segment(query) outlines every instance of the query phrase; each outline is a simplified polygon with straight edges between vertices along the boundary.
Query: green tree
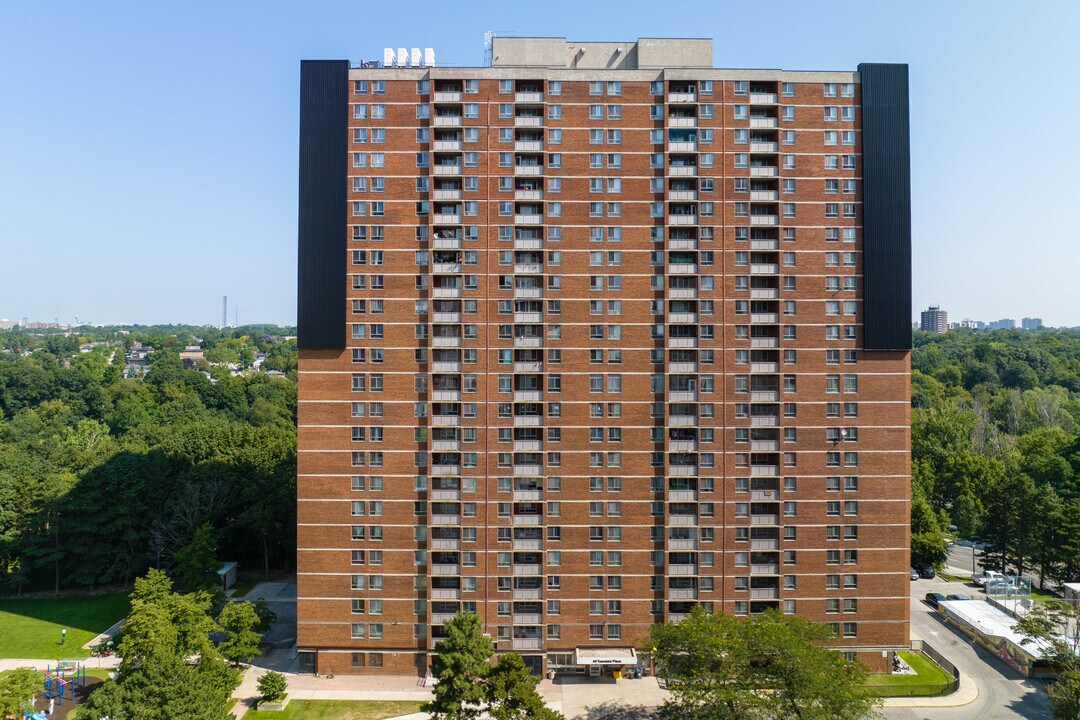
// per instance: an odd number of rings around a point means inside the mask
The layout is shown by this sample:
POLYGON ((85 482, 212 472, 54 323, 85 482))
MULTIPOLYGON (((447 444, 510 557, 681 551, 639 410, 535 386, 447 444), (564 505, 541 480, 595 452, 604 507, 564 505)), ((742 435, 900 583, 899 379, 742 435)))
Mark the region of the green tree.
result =
POLYGON ((520 655, 514 652, 500 655, 494 666, 490 669, 487 683, 488 691, 488 715, 495 720, 562 720, 562 715, 546 706, 543 699, 535 689, 539 680, 525 664, 520 655))
POLYGON ((698 606, 688 617, 678 623, 657 624, 650 629, 649 648, 673 697, 661 707, 659 715, 663 719, 754 720, 765 717, 781 720, 790 718, 854 720, 871 717, 878 701, 864 690, 866 669, 823 646, 832 636, 824 625, 784 616, 772 611, 743 620, 728 615, 707 613, 698 606))
POLYGON ((287 691, 287 678, 282 674, 271 670, 267 672, 258 679, 257 687, 261 699, 265 701, 277 701, 284 697, 287 691))
POLYGON ((1026 616, 1014 626, 1013 630, 1023 635, 1022 644, 1029 644, 1037 641, 1043 643, 1046 648, 1043 653, 1044 661, 1057 671, 1058 676, 1048 689, 1051 700, 1051 708, 1055 718, 1059 720, 1077 720, 1080 716, 1080 660, 1074 651, 1080 641, 1080 606, 1061 600, 1050 600, 1034 605, 1026 616))
POLYGON ((259 654, 259 644, 262 636, 254 629, 260 624, 260 619, 252 603, 244 602, 230 602, 223 607, 218 617, 217 624, 227 636, 217 646, 220 653, 238 665, 241 661, 248 662, 259 654))
POLYGON ((216 590, 221 582, 218 573, 223 564, 216 558, 216 546, 213 527, 208 523, 203 523, 196 531, 190 542, 176 554, 174 572, 178 587, 182 590, 216 590))
POLYGON ((0 677, 0 717, 14 717, 21 718, 25 712, 34 710, 29 700, 36 695, 39 689, 37 671, 30 667, 22 667, 10 671, 0 677))
POLYGON ((489 659, 494 651, 491 642, 484 634, 482 620, 474 613, 460 612, 443 624, 448 636, 438 642, 435 649, 437 654, 432 663, 432 671, 437 680, 433 700, 423 705, 421 709, 431 715, 434 720, 465 720, 481 717, 488 694, 485 681, 490 670, 489 659))

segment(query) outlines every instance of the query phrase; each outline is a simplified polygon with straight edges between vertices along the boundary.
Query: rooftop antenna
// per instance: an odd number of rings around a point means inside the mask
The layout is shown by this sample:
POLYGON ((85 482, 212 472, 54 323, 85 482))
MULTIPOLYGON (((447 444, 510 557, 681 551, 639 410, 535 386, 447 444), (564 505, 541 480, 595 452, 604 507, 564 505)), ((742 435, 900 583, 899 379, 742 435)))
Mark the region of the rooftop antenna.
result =
POLYGON ((516 31, 497 31, 489 30, 484 33, 484 67, 490 67, 493 60, 493 39, 498 36, 508 37, 512 37, 516 36, 516 31))
POLYGON ((222 315, 221 328, 224 329, 227 325, 227 296, 223 296, 222 301, 222 315))

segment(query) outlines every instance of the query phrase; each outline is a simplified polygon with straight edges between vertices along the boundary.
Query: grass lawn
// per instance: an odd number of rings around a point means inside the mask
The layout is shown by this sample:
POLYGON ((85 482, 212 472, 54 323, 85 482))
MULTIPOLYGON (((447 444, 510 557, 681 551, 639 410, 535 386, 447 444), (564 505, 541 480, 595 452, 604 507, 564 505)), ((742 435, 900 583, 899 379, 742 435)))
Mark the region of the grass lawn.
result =
POLYGON ((418 701, 359 701, 337 700, 295 700, 290 702, 283 712, 268 712, 249 711, 244 717, 267 720, 380 720, 418 712, 422 703, 418 701))
POLYGON ((129 609, 127 592, 73 597, 0 600, 0 658, 20 658, 47 659, 87 657, 89 652, 81 647, 126 615, 129 609), (67 629, 66 643, 60 646, 61 631, 67 629))
POLYGON ((935 695, 951 682, 952 678, 944 670, 920 653, 900 651, 899 655, 918 674, 886 674, 872 675, 868 678, 867 686, 877 694, 885 696, 935 695))
POLYGON ((972 578, 970 576, 962 575, 954 575, 943 572, 937 572, 938 577, 950 582, 971 582, 972 578))
POLYGON ((1060 599, 1060 597, 1049 591, 1041 590, 1036 587, 1031 587, 1031 596, 1034 601, 1043 601, 1051 599, 1060 599))

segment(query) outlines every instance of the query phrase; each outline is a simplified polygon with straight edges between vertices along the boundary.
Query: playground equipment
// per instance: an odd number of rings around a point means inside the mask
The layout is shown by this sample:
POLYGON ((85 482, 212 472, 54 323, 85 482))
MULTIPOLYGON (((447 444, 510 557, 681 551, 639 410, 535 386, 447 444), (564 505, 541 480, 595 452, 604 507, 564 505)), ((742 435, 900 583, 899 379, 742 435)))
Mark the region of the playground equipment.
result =
POLYGON ((50 664, 44 672, 42 685, 43 695, 46 700, 55 700, 58 705, 62 706, 65 699, 74 701, 76 687, 84 687, 86 683, 86 666, 80 662, 60 660, 54 669, 50 664))

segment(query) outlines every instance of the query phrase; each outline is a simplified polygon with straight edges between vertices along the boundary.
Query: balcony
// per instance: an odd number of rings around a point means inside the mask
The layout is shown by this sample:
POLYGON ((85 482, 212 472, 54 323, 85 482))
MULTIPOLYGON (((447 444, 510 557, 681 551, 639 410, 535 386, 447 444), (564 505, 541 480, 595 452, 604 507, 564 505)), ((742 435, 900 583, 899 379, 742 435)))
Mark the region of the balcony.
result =
MULTIPOLYGON (((443 312, 436 312, 432 314, 432 323, 461 323, 461 314, 454 312, 445 313, 443 312)), ((452 363, 457 367, 459 363, 452 363)), ((435 363, 437 367, 440 363, 435 363)))
MULTIPOLYGON (((438 451, 447 452, 455 452, 460 450, 460 441, 452 439, 437 439, 432 441, 432 450, 438 452, 438 451)), ((452 392, 460 397, 460 393, 453 391, 437 391, 434 393, 437 397, 440 393, 448 393, 452 392)), ((452 400, 436 397, 432 399, 437 402, 448 401, 452 400)))
POLYGON ((668 146, 668 152, 696 152, 697 149, 696 142, 684 141, 669 141, 668 146))
POLYGON ((516 263, 514 266, 514 273, 519 274, 534 275, 543 273, 543 263, 516 263))
POLYGON ((515 127, 541 127, 543 124, 543 118, 539 116, 520 116, 515 118, 515 127))
MULTIPOLYGON (((542 442, 538 439, 533 440, 515 440, 513 444, 513 450, 516 452, 538 452, 542 451, 542 442)), ((539 396, 534 401, 540 401, 539 396)))
MULTIPOLYGON (((779 451, 780 444, 778 440, 751 440, 751 452, 775 452, 779 451)), ((765 499, 763 498, 757 498, 756 495, 759 492, 772 493, 776 491, 755 491, 751 494, 753 499, 765 499)), ((777 498, 769 498, 774 500, 777 498)))
POLYGON ((675 215, 673 214, 668 216, 668 225, 693 225, 697 224, 697 214, 689 214, 675 215))
POLYGON ((669 191, 666 198, 670 201, 697 201, 697 192, 692 190, 681 190, 679 191, 669 191))
POLYGON ((462 337, 448 336, 444 337, 440 336, 431 337, 432 345, 434 347, 460 347, 462 344, 462 337))
POLYGON ((433 191, 432 196, 433 200, 459 200, 462 196, 462 191, 459 189, 443 189, 441 190, 437 189, 433 191))
POLYGON ((680 588, 678 589, 669 589, 668 594, 669 598, 676 600, 689 600, 697 598, 697 589, 684 589, 680 588))
POLYGON ((751 422, 750 423, 752 427, 774 427, 779 425, 779 417, 775 415, 755 415, 750 418, 751 422))
POLYGON ((779 476, 779 466, 775 465, 768 465, 762 464, 760 465, 752 465, 750 475, 758 477, 775 477, 779 476))
POLYGON ((750 366, 752 373, 775 373, 779 372, 779 363, 771 362, 753 362, 750 366))
POLYGON ((668 103, 692 103, 696 102, 696 92, 690 91, 692 92, 668 92, 668 103))
POLYGON ((779 290, 776 288, 751 288, 751 299, 777 299, 779 296, 779 290))
POLYGON ((750 267, 751 274, 764 275, 776 275, 779 271, 779 265, 776 263, 753 263, 750 267))
POLYGON ((451 515, 445 514, 436 514, 431 516, 431 524, 443 526, 452 525, 460 525, 460 515, 455 514, 451 515))
POLYGON ((751 339, 751 348, 768 349, 779 348, 779 338, 775 337, 756 337, 751 339))
MULTIPOLYGON (((538 476, 543 474, 541 465, 514 465, 514 476, 529 477, 538 476)), ((519 523, 524 525, 535 524, 539 524, 539 516, 516 516, 515 520, 520 517, 532 518, 538 522, 527 522, 519 523)))
POLYGON ((514 217, 514 223, 517 225, 538 225, 543 223, 543 214, 516 214, 514 217))
POLYGON ((515 176, 539 176, 543 174, 543 165, 516 165, 514 168, 514 172, 515 176))
POLYGON ((542 599, 542 590, 539 588, 529 588, 527 589, 515 589, 513 592, 513 600, 523 600, 542 599))
POLYGON ((778 225, 778 216, 774 215, 751 215, 750 219, 753 226, 773 226, 778 225))
POLYGON ((761 117, 756 118, 750 118, 749 123, 749 128, 774 128, 778 127, 778 123, 777 118, 761 117))
POLYGON ((539 361, 534 362, 519 362, 514 364, 514 368, 515 372, 523 373, 542 372, 543 370, 543 362, 539 361))
POLYGON ((432 167, 433 175, 438 176, 458 176, 462 174, 462 165, 435 165, 432 167))
POLYGON ((692 128, 697 126, 697 117, 668 117, 667 126, 673 128, 692 128))
POLYGON ((750 151, 753 152, 774 153, 778 151, 778 143, 774 142, 750 142, 750 151))
POLYGON ((777 250, 779 247, 779 241, 775 239, 755 239, 751 241, 751 250, 777 250))
MULTIPOLYGON (((517 502, 535 502, 541 500, 541 490, 515 490, 513 493, 513 500, 517 502)), ((537 541, 537 547, 539 547, 539 541, 537 541)))
POLYGON ((756 202, 774 202, 778 200, 778 192, 769 190, 769 191, 758 190, 750 192, 750 200, 756 202))
POLYGON ((520 103, 542 103, 544 100, 544 96, 542 92, 517 92, 515 95, 515 102, 520 103))
POLYGON ((456 564, 435 564, 430 566, 430 575, 447 576, 455 576, 459 574, 459 566, 456 564))
POLYGON ((515 613, 513 616, 513 623, 516 625, 540 625, 543 621, 543 616, 538 613, 515 613))
POLYGON ((667 266, 669 274, 697 275, 697 267, 696 263, 672 263, 667 266))
POLYGON ((756 514, 751 517, 751 526, 779 526, 779 515, 772 515, 756 514))
POLYGON ((673 324, 697 324, 697 317, 696 313, 670 313, 667 317, 667 322, 673 324))
POLYGON ((668 291, 669 298, 674 299, 697 299, 697 288, 670 288, 668 291))
POLYGON ((459 415, 432 415, 432 424, 435 426, 456 426, 460 424, 461 418, 459 415))
POLYGON ((514 297, 523 299, 534 298, 543 298, 543 291, 541 287, 514 287, 514 297))
POLYGON ((518 576, 536 576, 542 574, 542 567, 538 564, 515 564, 513 567, 513 575, 518 576))
POLYGON ((463 143, 459 140, 436 140, 433 147, 434 151, 448 151, 450 152, 461 151, 463 143))
POLYGON ((779 550, 779 539, 751 539, 750 544, 751 550, 779 550))
POLYGON ((460 541, 457 539, 434 539, 430 541, 432 550, 440 550, 455 551, 460 549, 460 541))
POLYGON ((518 650, 536 650, 542 648, 542 638, 513 638, 513 649, 518 650))
POLYGON ((774 166, 757 166, 749 168, 751 177, 778 177, 778 168, 774 166))
MULTIPOLYGON (((774 502, 779 501, 779 490, 753 490, 751 493, 751 500, 755 501, 770 502, 774 502)), ((761 443, 765 441, 757 441, 761 443)))
POLYGON ((543 248, 543 240, 539 238, 516 238, 514 242, 514 250, 535 250, 543 248))
POLYGON ((458 115, 437 115, 433 118, 435 127, 460 127, 462 124, 462 116, 458 115))
POLYGON ((696 574, 696 566, 692 564, 681 564, 677 565, 673 564, 668 566, 668 573, 671 575, 692 575, 696 574))
POLYGON ((513 542, 513 550, 540 550, 542 546, 542 541, 538 538, 534 539, 515 539, 513 542))
MULTIPOLYGON (((694 391, 668 391, 667 396, 667 400, 670 402, 676 402, 680 403, 685 402, 693 402, 697 400, 697 393, 694 391)), ((676 448, 672 447, 673 451, 676 448)))
POLYGON ((751 313, 751 323, 768 324, 775 324, 779 322, 779 317, 778 313, 751 313))
POLYGON ((681 363, 669 363, 668 368, 668 372, 673 373, 696 373, 698 369, 697 363, 687 362, 681 363))
MULTIPOLYGON (((430 491, 430 493, 432 500, 456 501, 461 499, 461 492, 457 489, 436 489, 430 491)), ((456 544, 458 541, 451 541, 456 544)))
MULTIPOLYGON (((667 448, 669 452, 693 452, 697 450, 697 443, 693 440, 669 440, 667 448)), ((672 402, 681 402, 694 401, 693 397, 683 399, 679 399, 672 396, 676 393, 671 393, 667 399, 672 402)), ((694 395, 691 393, 684 393, 688 395, 694 395)))
POLYGON ((433 101, 437 103, 458 103, 462 102, 462 92, 458 92, 438 91, 434 93, 433 101))
POLYGON ((462 272, 462 267, 461 263, 443 263, 435 262, 432 267, 432 272, 436 274, 458 274, 462 272))
POLYGON ((753 105, 762 105, 777 104, 777 95, 774 93, 751 93, 749 96, 749 103, 753 105))
MULTIPOLYGON (((697 474, 697 465, 669 465, 668 474, 674 476, 693 476, 697 474)), ((693 524, 691 523, 682 523, 685 524, 693 524)))
POLYGON ((667 544, 668 550, 696 550, 698 546, 696 539, 669 539, 667 544))
POLYGON ((668 418, 668 425, 674 427, 682 427, 693 426, 697 424, 697 419, 696 415, 673 415, 668 418))
POLYGON ((460 372, 461 368, 461 364, 458 362, 437 362, 432 363, 432 372, 440 372, 453 373, 460 372))
POLYGON ((682 348, 697 348, 697 338, 690 337, 690 338, 681 338, 668 338, 668 347, 673 349, 682 348))
POLYGON ((543 346, 543 338, 539 337, 514 337, 514 348, 538 348, 543 346))
POLYGON ((433 243, 434 249, 460 249, 462 245, 461 237, 446 237, 448 238, 435 237, 433 243))
POLYGON ((514 427, 529 427, 540 426, 542 423, 542 417, 538 415, 514 415, 514 427))
POLYGON ((544 196, 543 190, 522 190, 520 189, 515 191, 515 200, 542 200, 544 196))
POLYGON ((751 588, 750 593, 750 597, 753 599, 775 599, 779 597, 779 588, 751 588))
POLYGON ((668 176, 696 176, 697 172, 697 167, 693 165, 673 165, 668 167, 668 176))
POLYGON ((668 502, 693 502, 697 500, 697 492, 693 490, 668 490, 668 502))
MULTIPOLYGON (((697 515, 669 515, 667 523, 668 525, 677 526, 691 526, 697 524, 697 515)), ((670 473, 674 475, 679 473, 670 473)))
POLYGON ((433 588, 429 591, 431 599, 441 600, 460 599, 460 589, 454 588, 433 588))
MULTIPOLYGON (((542 399, 542 394, 540 390, 527 390, 523 391, 515 391, 514 396, 515 402, 540 402, 542 399)), ((521 340, 532 339, 534 338, 519 338, 521 340)))
POLYGON ((538 152, 543 151, 544 147, 543 141, 516 141, 514 147, 515 151, 526 152, 538 152))
MULTIPOLYGON (((432 224, 439 225, 452 225, 461 224, 461 214, 457 213, 440 213, 438 214, 433 214, 431 218, 432 224)), ((459 268, 456 272, 460 272, 459 268)))
POLYGON ((779 399, 779 392, 775 390, 763 390, 761 391, 755 391, 751 392, 751 402, 777 402, 779 399))
POLYGON ((436 625, 441 625, 445 623, 445 622, 454 618, 456 614, 454 613, 433 613, 431 616, 431 624, 436 625))

